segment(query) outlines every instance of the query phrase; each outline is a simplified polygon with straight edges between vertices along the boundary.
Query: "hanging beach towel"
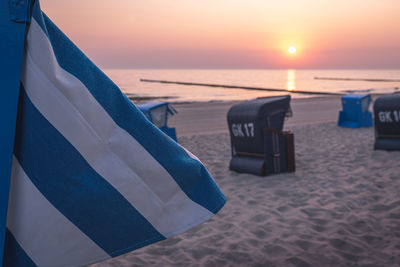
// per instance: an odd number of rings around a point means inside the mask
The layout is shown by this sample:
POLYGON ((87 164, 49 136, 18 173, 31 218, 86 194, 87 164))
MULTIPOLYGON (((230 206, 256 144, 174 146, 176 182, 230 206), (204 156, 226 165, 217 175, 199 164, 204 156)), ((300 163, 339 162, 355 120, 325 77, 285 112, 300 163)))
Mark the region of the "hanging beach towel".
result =
POLYGON ((106 77, 45 15, 36 0, 26 41, 12 171, 4 261, 4 266, 81 266, 114 257, 183 232, 207 220, 219 211, 225 203, 225 198, 203 165, 196 158, 150 123, 110 79, 106 77))

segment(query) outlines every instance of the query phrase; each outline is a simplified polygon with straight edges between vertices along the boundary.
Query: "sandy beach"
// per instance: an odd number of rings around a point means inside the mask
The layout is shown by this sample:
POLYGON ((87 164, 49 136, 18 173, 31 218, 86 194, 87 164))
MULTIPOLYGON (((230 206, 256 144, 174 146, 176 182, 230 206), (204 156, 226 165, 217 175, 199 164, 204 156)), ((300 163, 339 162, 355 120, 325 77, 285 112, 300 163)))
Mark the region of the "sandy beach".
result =
POLYGON ((262 177, 234 172, 227 169, 231 156, 229 135, 225 116, 233 102, 178 104, 173 105, 179 113, 171 119, 169 125, 176 128, 179 142, 198 157, 204 163, 227 198, 227 205, 209 221, 185 233, 93 266, 303 266, 400 266, 400 152, 373 151, 374 128, 352 129, 337 127, 338 112, 341 108, 340 97, 321 98, 294 99, 291 104, 294 115, 285 122, 285 129, 293 131, 295 136, 296 173, 262 177))

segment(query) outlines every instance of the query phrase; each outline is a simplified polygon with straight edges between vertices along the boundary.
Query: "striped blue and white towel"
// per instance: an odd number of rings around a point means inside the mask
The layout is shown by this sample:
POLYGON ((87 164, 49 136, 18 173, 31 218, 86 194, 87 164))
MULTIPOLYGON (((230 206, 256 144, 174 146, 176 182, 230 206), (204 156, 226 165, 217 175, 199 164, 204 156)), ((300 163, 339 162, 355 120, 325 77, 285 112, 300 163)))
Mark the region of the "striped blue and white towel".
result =
POLYGON ((165 135, 148 121, 136 107, 121 92, 118 87, 101 72, 50 20, 40 9, 38 1, 36 1, 25 47, 12 173, 4 261, 4 266, 80 266, 117 256, 183 232, 207 220, 219 211, 225 203, 225 198, 205 168, 198 159, 165 135))

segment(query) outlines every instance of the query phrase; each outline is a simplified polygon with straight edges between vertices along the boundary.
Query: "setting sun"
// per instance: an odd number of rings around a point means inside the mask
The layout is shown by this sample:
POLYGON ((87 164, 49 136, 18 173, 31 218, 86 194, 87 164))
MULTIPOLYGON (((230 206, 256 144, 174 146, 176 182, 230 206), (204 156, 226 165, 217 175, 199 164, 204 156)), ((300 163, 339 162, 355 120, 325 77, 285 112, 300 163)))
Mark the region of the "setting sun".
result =
POLYGON ((296 47, 292 46, 291 45, 288 49, 288 52, 291 54, 295 54, 296 52, 296 47))

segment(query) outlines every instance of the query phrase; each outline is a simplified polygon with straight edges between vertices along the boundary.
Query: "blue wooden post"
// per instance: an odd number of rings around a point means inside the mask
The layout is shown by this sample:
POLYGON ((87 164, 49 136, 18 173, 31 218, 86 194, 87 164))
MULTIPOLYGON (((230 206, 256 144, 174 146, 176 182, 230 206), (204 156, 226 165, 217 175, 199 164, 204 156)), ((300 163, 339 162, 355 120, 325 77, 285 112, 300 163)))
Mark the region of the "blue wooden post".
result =
POLYGON ((0 133, 0 263, 2 266, 3 260, 3 256, 7 214, 9 191, 14 139, 17 109, 19 91, 21 74, 21 69, 26 27, 26 23, 30 21, 30 0, 0 0, 0 126, 1 124, 0 133))

